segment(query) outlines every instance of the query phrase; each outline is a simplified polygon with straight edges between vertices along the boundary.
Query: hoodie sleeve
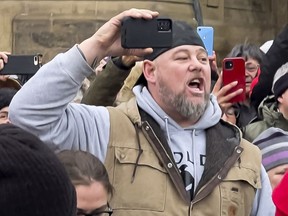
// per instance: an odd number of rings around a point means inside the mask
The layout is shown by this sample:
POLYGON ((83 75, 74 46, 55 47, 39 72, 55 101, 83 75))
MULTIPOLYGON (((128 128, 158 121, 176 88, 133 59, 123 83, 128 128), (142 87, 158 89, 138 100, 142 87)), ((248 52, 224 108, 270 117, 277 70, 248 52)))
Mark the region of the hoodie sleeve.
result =
POLYGON ((82 82, 86 76, 90 75, 94 71, 87 63, 76 46, 75 46, 65 53, 57 55, 53 60, 43 66, 39 70, 18 92, 14 97, 9 107, 9 117, 12 123, 21 127, 33 133, 46 143, 55 151, 66 149, 82 150, 88 151, 98 157, 102 162, 105 158, 108 142, 110 125, 108 110, 104 107, 89 106, 81 104, 69 103, 72 101, 80 87, 82 82))
POLYGON ((257 190, 256 192, 255 199, 254 199, 252 211, 250 215, 253 216, 274 216, 275 214, 275 206, 272 200, 272 190, 271 186, 267 173, 264 168, 262 164, 261 167, 261 182, 262 188, 257 190))

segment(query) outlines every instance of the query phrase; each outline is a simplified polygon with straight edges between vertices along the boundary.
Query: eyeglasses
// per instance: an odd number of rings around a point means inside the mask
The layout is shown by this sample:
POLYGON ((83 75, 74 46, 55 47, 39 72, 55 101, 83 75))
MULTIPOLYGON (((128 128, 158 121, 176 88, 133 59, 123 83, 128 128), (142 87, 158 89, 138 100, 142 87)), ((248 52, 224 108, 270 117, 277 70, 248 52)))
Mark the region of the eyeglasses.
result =
POLYGON ((107 203, 107 205, 101 207, 97 209, 96 209, 90 213, 89 214, 85 213, 85 211, 81 209, 77 209, 77 216, 111 216, 113 214, 113 210, 109 205, 109 203, 107 203))
POLYGON ((245 64, 245 69, 249 72, 254 73, 252 72, 257 72, 259 67, 259 65, 252 63, 249 63, 245 64))

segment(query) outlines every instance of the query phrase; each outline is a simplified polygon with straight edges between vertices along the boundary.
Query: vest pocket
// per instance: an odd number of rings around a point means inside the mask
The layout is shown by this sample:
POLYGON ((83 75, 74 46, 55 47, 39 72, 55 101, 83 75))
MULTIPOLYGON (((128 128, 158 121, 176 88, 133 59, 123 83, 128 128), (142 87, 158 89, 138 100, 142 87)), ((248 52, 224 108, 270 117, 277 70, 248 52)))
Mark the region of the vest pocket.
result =
POLYGON ((235 216, 250 215, 251 209, 252 211, 252 206, 256 191, 260 187, 259 176, 253 170, 244 168, 233 167, 229 172, 225 179, 219 185, 221 197, 221 215, 231 215, 235 216))
POLYGON ((165 169, 160 164, 158 159, 153 152, 146 150, 143 151, 137 165, 136 163, 139 152, 138 149, 115 147, 115 165, 112 179, 115 190, 115 194, 112 201, 112 205, 114 209, 146 210, 155 211, 164 211, 167 191, 167 181, 168 175, 165 169), (135 168, 136 170, 133 181, 133 173, 135 168))

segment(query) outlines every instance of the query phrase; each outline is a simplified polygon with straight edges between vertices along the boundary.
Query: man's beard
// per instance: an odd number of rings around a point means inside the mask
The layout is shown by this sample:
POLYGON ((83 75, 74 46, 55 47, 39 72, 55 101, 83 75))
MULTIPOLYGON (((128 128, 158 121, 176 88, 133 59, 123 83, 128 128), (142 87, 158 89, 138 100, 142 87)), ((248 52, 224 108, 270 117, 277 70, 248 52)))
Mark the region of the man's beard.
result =
POLYGON ((160 82, 160 87, 159 92, 164 103, 171 106, 175 108, 178 113, 182 116, 196 122, 204 113, 209 100, 209 93, 205 93, 203 102, 199 104, 195 104, 191 101, 188 100, 184 92, 182 93, 175 94, 175 92, 165 86, 165 84, 160 82))

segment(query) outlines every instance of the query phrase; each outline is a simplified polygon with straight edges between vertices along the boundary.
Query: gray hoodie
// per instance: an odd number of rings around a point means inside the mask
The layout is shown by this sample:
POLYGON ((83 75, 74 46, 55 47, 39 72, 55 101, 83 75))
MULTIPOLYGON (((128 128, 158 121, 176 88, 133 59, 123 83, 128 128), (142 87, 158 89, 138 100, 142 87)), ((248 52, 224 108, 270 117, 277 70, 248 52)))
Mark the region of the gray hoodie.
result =
POLYGON ((159 124, 167 139, 169 145, 174 156, 175 161, 182 173, 186 173, 187 177, 191 174, 191 180, 185 178, 186 190, 194 189, 194 193, 201 177, 204 169, 206 150, 206 142, 205 129, 210 127, 218 123, 221 117, 221 111, 215 98, 212 94, 205 112, 196 124, 186 128, 183 128, 167 115, 153 99, 146 87, 140 86, 135 86, 133 92, 136 96, 137 104, 145 111, 159 124))
MULTIPOLYGON (((83 58, 76 46, 75 46, 65 53, 57 55, 53 60, 42 67, 22 88, 13 99, 9 108, 9 119, 15 124, 37 135, 55 151, 66 149, 78 149, 90 152, 104 161, 106 154, 109 137, 110 124, 108 110, 104 107, 100 107, 71 103, 81 85, 85 77, 94 72, 83 58)), ((165 134, 179 168, 184 170, 192 175, 197 186, 203 171, 203 164, 205 161, 205 129, 214 125, 220 120, 221 111, 214 96, 211 95, 209 104, 205 113, 195 125, 185 128, 180 127, 176 122, 169 118, 153 99, 146 88, 137 85, 132 91, 135 93, 138 105, 156 120, 165 134)), ((262 186, 261 190, 257 190, 256 197, 254 202, 252 215, 264 216, 274 214, 275 210, 271 197, 271 189, 267 175, 263 168, 261 174, 262 186)), ((187 184, 186 190, 191 189, 191 185, 187 184)))

